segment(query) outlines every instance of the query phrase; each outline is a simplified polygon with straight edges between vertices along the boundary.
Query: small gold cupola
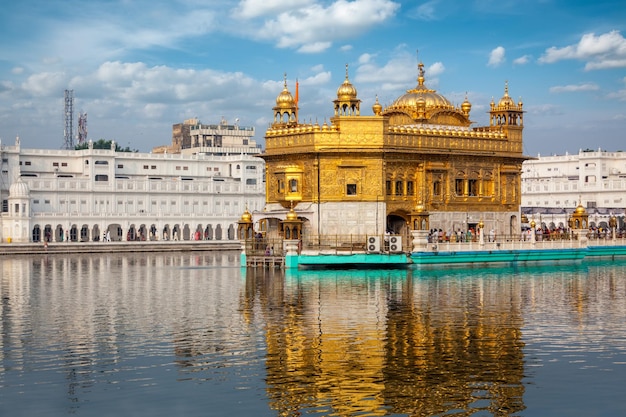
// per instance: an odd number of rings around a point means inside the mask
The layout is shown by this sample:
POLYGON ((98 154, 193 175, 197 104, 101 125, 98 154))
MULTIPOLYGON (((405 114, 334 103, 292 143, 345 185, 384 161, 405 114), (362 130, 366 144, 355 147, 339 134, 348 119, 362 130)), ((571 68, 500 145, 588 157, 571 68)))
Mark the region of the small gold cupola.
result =
POLYGON ((578 205, 569 219, 568 222, 570 229, 577 230, 584 230, 588 229, 588 218, 588 214, 586 210, 583 206, 581 200, 578 205))
POLYGON ((273 108, 274 112, 274 127, 278 127, 283 126, 283 127, 297 125, 297 104, 287 86, 286 74, 284 74, 284 87, 280 94, 276 97, 276 106, 273 108))
POLYGON ((303 222, 298 216, 293 207, 293 201, 292 201, 290 209, 286 216, 285 220, 280 223, 282 223, 283 233, 284 238, 293 240, 296 239, 301 239, 302 235, 302 226, 303 222))
POLYGON ((348 73, 348 64, 346 64, 346 72, 344 81, 337 91, 337 99, 333 101, 334 105, 334 110, 335 116, 359 116, 360 112, 360 101, 357 97, 357 89, 350 83, 348 73))
POLYGON ((496 105, 493 99, 490 104, 490 126, 506 126, 523 127, 523 104, 520 98, 519 103, 518 103, 509 95, 508 80, 505 84, 504 94, 496 105))
POLYGON ((240 219, 237 223, 238 223, 238 236, 240 240, 245 240, 250 239, 254 236, 253 223, 252 216, 247 207, 246 208, 240 219))

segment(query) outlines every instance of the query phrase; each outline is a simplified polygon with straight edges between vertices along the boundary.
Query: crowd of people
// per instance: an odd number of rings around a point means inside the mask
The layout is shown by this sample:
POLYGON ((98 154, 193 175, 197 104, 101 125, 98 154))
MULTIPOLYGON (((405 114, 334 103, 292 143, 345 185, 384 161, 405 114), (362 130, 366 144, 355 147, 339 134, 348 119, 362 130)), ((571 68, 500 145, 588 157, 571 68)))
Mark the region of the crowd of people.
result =
MULTIPOLYGON (((429 242, 433 243, 454 242, 473 242, 479 240, 479 235, 474 228, 470 228, 465 231, 458 229, 456 231, 452 230, 447 232, 441 229, 430 229, 429 242)), ((484 238, 486 242, 496 242, 496 232, 493 228, 486 232, 485 233, 484 238)))
MULTIPOLYGON (((458 242, 474 242, 478 241, 480 237, 478 232, 474 228, 470 228, 465 231, 460 229, 447 231, 435 228, 430 230, 429 235, 429 243, 458 242)), ((554 240, 561 240, 575 238, 571 230, 567 230, 562 227, 551 229, 547 228, 537 227, 535 231, 535 241, 554 240)), ((611 239, 613 236, 613 232, 607 228, 591 226, 586 237, 590 239, 611 239)), ((522 230, 518 236, 506 236, 506 240, 511 240, 532 241, 532 229, 527 227, 522 230)), ((483 242, 496 242, 497 234, 493 228, 488 230, 484 230, 483 242)), ((616 229, 615 234, 615 238, 622 238, 626 237, 626 229, 616 229)))

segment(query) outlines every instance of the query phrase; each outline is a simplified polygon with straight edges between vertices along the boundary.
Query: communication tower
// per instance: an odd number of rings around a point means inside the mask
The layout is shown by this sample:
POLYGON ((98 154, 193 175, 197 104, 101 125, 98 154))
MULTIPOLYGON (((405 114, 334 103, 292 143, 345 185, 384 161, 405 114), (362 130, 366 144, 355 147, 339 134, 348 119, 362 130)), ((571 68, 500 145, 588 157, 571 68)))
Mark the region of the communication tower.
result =
POLYGON ((86 142, 87 138, 87 113, 82 113, 82 111, 79 115, 78 124, 78 145, 81 145, 86 142))
POLYGON ((63 149, 70 150, 74 150, 73 129, 73 114, 74 94, 73 90, 65 90, 64 99, 65 106, 64 107, 64 118, 65 122, 64 137, 64 144, 63 149))

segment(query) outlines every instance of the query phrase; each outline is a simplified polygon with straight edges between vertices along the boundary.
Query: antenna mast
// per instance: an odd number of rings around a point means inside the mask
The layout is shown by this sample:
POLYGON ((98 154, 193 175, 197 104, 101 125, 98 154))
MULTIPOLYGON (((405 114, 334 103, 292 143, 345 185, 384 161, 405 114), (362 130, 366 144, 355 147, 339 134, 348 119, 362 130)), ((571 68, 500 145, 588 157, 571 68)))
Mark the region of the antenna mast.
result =
POLYGON ((64 118, 65 122, 64 137, 64 142, 63 149, 70 150, 74 150, 73 129, 73 114, 74 94, 73 90, 65 90, 64 99, 64 118))

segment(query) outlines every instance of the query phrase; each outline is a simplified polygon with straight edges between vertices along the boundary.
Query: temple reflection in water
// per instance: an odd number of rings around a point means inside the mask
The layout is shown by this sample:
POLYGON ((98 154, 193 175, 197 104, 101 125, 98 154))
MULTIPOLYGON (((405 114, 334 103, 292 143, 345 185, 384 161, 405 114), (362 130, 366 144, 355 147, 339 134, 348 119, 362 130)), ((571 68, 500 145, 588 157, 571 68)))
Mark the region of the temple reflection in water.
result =
POLYGON ((285 415, 314 406, 313 410, 332 410, 335 415, 383 415, 391 413, 425 416, 464 410, 469 414, 481 410, 497 415, 506 415, 523 410, 523 388, 524 365, 521 336, 520 292, 516 285, 506 281, 424 281, 411 275, 411 271, 316 271, 287 276, 286 288, 280 288, 281 278, 248 276, 248 295, 253 298, 255 293, 265 300, 264 312, 267 316, 267 383, 273 407, 285 415), (275 282, 270 287, 259 281, 275 282))

